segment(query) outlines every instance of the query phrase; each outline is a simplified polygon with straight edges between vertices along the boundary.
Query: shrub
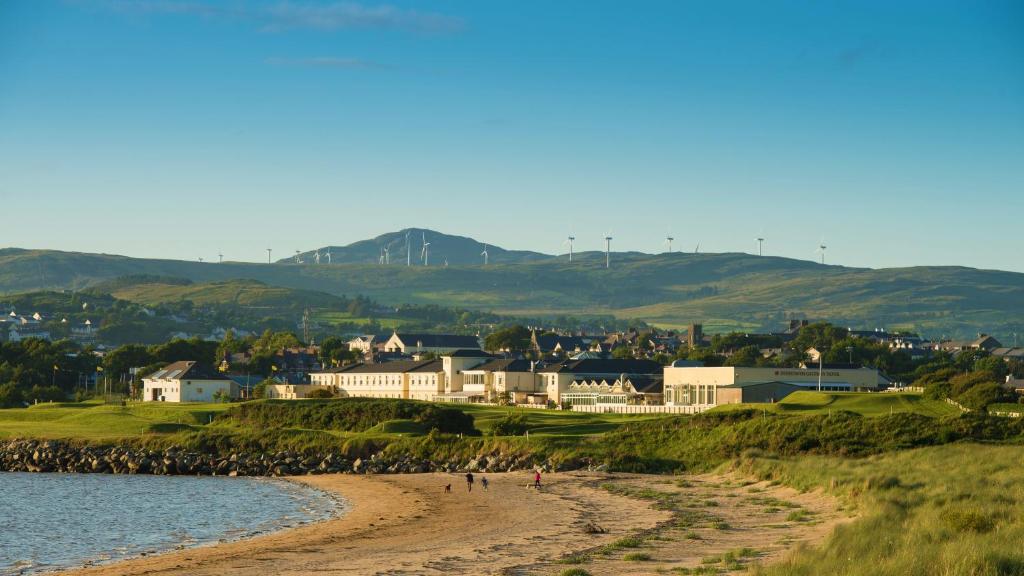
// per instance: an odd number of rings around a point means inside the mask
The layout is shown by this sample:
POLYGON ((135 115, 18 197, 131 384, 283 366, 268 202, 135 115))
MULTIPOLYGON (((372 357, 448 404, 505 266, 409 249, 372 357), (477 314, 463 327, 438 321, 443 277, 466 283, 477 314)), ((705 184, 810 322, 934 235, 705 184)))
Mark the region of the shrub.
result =
POLYGON ((23 400, 21 393, 16 387, 14 383, 8 383, 6 384, 0 385, 0 408, 4 408, 21 407, 23 400))
POLYGON ((519 436, 525 434, 528 428, 526 417, 522 414, 510 413, 494 424, 491 430, 491 434, 495 436, 519 436))
POLYGON ((648 561, 652 559, 651 555, 647 553, 639 552, 635 552, 627 554, 623 557, 623 560, 628 561, 648 561))
POLYGON ((279 428, 284 427, 323 430, 364 431, 381 422, 402 419, 413 420, 427 429, 435 428, 441 433, 478 435, 472 416, 454 408, 442 407, 423 402, 366 398, 348 398, 333 400, 314 400, 303 402, 269 400, 238 405, 217 416, 220 421, 231 421, 257 428, 279 428))
POLYGON ((307 398, 314 399, 330 399, 335 397, 332 391, 326 388, 317 388, 312 390, 308 393, 307 398))
POLYGON ((559 576, 592 576, 589 572, 581 568, 571 568, 563 570, 559 574, 559 576))

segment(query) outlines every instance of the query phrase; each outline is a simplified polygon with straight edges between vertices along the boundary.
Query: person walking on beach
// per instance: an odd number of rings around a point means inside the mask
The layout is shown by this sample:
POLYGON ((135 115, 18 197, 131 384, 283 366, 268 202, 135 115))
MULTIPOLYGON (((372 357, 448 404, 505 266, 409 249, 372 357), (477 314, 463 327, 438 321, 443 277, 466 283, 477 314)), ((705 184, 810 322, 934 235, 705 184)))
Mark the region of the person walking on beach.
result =
POLYGON ((488 489, 488 481, 486 477, 482 477, 481 479, 481 483, 484 490, 487 491, 488 489))
POLYGON ((541 487, 541 473, 539 469, 535 471, 534 483, 533 487, 536 489, 540 489, 541 487))
POLYGON ((466 479, 468 491, 471 492, 473 487, 474 481, 473 473, 469 472, 466 475, 466 479))

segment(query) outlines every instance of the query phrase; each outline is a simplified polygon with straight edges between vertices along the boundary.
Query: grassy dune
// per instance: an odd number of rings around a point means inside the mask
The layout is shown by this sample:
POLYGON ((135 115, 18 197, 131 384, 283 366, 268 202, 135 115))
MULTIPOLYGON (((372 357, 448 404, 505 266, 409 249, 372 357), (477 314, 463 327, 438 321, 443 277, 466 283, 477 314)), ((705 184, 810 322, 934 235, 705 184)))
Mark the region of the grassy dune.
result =
POLYGON ((746 409, 763 410, 774 413, 826 414, 832 411, 848 411, 867 416, 878 416, 906 412, 938 417, 958 415, 959 411, 954 407, 944 402, 924 398, 918 393, 891 393, 877 394, 800 391, 792 394, 775 404, 739 404, 725 405, 715 408, 712 412, 721 412, 746 409))
POLYGON ((1020 471, 1024 447, 985 445, 967 443, 911 450, 858 459, 846 459, 809 456, 782 460, 760 457, 741 463, 741 469, 806 490, 823 489, 839 495, 860 518, 837 529, 821 547, 801 549, 781 563, 755 571, 763 576, 800 575, 896 576, 917 575, 1009 576, 1024 574, 1024 476, 1020 471))

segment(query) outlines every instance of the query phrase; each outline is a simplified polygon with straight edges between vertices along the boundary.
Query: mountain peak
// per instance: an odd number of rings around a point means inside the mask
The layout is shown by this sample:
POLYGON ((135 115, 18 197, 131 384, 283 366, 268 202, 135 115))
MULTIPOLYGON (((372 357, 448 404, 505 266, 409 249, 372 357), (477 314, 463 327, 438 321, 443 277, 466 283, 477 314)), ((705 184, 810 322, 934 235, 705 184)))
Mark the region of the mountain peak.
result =
MULTIPOLYGON (((488 263, 512 263, 549 258, 550 255, 528 251, 509 250, 468 237, 448 234, 425 228, 407 228, 383 234, 374 238, 355 242, 344 246, 331 245, 298 254, 297 258, 307 263, 315 261, 318 251, 321 263, 326 263, 329 252, 331 264, 375 264, 383 262, 393 265, 442 265, 446 262, 451 265, 483 264, 484 260, 483 252, 486 248, 488 263)), ((279 260, 280 263, 296 262, 296 256, 279 260)))

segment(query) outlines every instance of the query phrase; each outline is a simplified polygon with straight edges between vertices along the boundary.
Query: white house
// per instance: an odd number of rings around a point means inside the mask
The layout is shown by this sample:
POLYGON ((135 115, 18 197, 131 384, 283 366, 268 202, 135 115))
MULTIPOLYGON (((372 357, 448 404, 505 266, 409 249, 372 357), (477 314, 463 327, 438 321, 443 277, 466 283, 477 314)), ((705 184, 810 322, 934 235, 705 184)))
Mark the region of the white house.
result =
POLYGON ((217 372, 194 361, 180 361, 171 364, 143 378, 143 401, 189 402, 213 402, 219 391, 232 399, 239 398, 239 389, 237 383, 217 372))

